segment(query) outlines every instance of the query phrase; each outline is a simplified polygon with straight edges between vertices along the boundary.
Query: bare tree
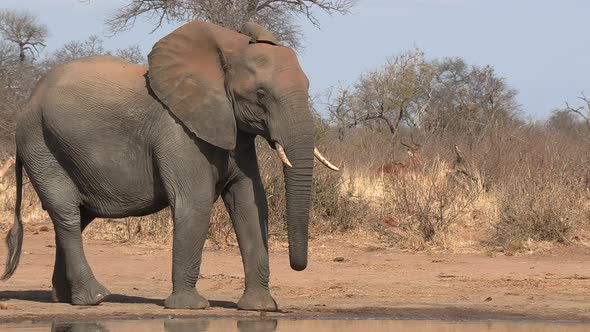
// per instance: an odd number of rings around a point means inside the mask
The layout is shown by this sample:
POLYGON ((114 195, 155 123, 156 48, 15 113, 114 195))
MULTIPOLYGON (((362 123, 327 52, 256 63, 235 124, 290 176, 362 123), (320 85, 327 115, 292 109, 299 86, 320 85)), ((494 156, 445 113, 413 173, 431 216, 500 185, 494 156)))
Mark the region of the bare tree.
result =
POLYGON ((570 105, 566 100, 565 105, 566 105, 565 110, 570 113, 575 114, 581 118, 584 122, 587 128, 590 129, 590 100, 585 96, 584 92, 581 92, 577 99, 583 102, 584 106, 574 107, 570 106, 570 105))
POLYGON ((558 131, 565 134, 579 133, 581 130, 579 129, 587 129, 586 121, 579 121, 585 119, 580 117, 574 112, 567 109, 557 109, 552 111, 552 113, 546 123, 547 127, 552 130, 558 131))
POLYGON ((50 67, 76 59, 87 56, 108 54, 103 44, 103 40, 96 35, 92 35, 83 41, 71 41, 65 44, 46 58, 47 67, 50 67))
POLYGON ((216 1, 202 0, 133 0, 123 7, 116 10, 106 23, 113 34, 132 28, 137 18, 141 16, 147 16, 153 20, 156 30, 165 23, 186 22, 197 19, 208 21, 223 26, 237 30, 247 21, 257 22, 274 33, 279 40, 294 48, 301 48, 302 31, 296 21, 296 17, 304 16, 315 25, 319 27, 319 21, 313 10, 318 9, 330 14, 348 14, 358 0, 220 0, 216 1))
POLYGON ((16 69, 18 66, 18 50, 15 45, 0 41, 0 100, 2 101, 0 104, 0 151, 3 149, 5 144, 11 140, 12 126, 12 121, 14 114, 15 105, 17 101, 13 92, 15 87, 18 85, 16 73, 16 69))
POLYGON ((39 54, 39 48, 46 46, 45 42, 48 36, 48 30, 46 26, 38 22, 37 18, 31 14, 24 12, 20 12, 4 10, 5 11, 0 11, 0 35, 6 40, 16 44, 19 49, 19 59, 21 63, 25 61, 27 51, 34 57, 35 53, 39 54))
POLYGON ((351 129, 360 125, 361 125, 362 121, 360 121, 358 112, 356 112, 355 104, 354 93, 351 88, 341 85, 337 87, 330 87, 325 93, 323 97, 324 100, 323 104, 328 113, 331 124, 335 126, 337 130, 339 139, 343 140, 347 132, 351 129))
POLYGON ((147 59, 142 53, 140 47, 136 44, 135 44, 122 49, 116 49, 114 53, 115 53, 115 55, 133 63, 140 64, 147 64, 147 59))
POLYGON ((92 35, 83 41, 70 41, 47 57, 43 63, 46 70, 63 63, 80 58, 88 56, 101 55, 110 55, 114 54, 127 60, 134 63, 142 64, 147 61, 136 44, 123 49, 116 49, 114 52, 106 49, 104 46, 104 41, 96 35, 92 35))
POLYGON ((13 135, 15 126, 15 116, 27 99, 37 79, 40 77, 41 73, 38 66, 28 61, 22 63, 19 59, 19 49, 15 44, 5 41, 0 41, 0 152, 13 150, 14 146, 14 139, 13 135))
POLYGON ((356 112, 359 112, 358 119, 366 123, 375 122, 379 124, 385 124, 391 135, 392 140, 396 139, 401 125, 411 128, 421 128, 432 98, 432 80, 434 72, 432 67, 426 60, 423 51, 415 49, 390 58, 382 68, 362 75, 355 87, 356 112))
POLYGON ((447 58, 434 61, 435 72, 433 84, 433 96, 425 126, 432 132, 445 133, 459 133, 463 135, 483 135, 490 127, 498 128, 514 121, 520 112, 520 108, 516 100, 517 91, 509 87, 503 78, 499 77, 492 66, 468 66, 462 58, 447 58))
POLYGON ((386 64, 376 70, 362 74, 355 84, 349 87, 334 87, 328 90, 324 97, 326 110, 341 139, 347 131, 356 126, 386 132, 394 146, 400 143, 402 138, 416 136, 422 144, 434 137, 456 139, 460 137, 468 138, 471 142, 482 141, 491 142, 506 134, 508 128, 516 128, 522 124, 520 120, 520 107, 516 101, 517 92, 508 86, 504 79, 498 76, 492 66, 468 66, 462 58, 456 58, 428 61, 422 51, 416 49, 401 53, 387 60, 386 64))

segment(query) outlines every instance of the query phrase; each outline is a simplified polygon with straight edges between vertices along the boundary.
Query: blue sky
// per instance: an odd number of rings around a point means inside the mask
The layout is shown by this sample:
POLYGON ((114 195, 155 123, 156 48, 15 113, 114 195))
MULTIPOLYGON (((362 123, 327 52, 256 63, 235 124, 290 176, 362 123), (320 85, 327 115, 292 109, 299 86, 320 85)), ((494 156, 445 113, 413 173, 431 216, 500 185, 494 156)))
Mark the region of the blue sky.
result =
MULTIPOLYGON (((468 63, 480 65, 492 64, 500 76, 506 78, 508 84, 519 91, 518 100, 525 112, 538 119, 546 118, 554 108, 563 106, 565 99, 573 103, 581 91, 590 92, 590 71, 588 67, 590 48, 589 22, 586 16, 590 11, 590 1, 580 0, 360 0, 353 14, 346 16, 318 15, 322 24, 320 31, 302 19, 306 35, 305 50, 300 56, 301 64, 311 80, 311 93, 321 92, 332 85, 353 83, 362 72, 373 69, 384 63, 386 58, 417 46, 430 58, 457 56, 465 58, 468 63)), ((103 36, 107 48, 125 47, 130 44, 138 44, 147 55, 153 43, 175 27, 166 27, 150 34, 151 24, 140 20, 134 29, 111 38, 105 37, 104 19, 115 9, 129 1, 123 0, 91 0, 81 4, 78 0, 2 0, 0 8, 25 9, 39 16, 42 22, 48 25, 51 34, 46 53, 69 41, 86 39, 91 33, 103 36)))

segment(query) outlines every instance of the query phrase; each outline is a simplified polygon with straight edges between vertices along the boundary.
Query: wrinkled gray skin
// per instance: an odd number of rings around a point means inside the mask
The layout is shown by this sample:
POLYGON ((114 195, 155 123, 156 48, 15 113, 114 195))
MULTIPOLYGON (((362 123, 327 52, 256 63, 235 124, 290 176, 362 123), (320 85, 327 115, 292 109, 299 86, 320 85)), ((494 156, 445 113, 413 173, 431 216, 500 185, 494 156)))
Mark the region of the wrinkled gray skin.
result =
POLYGON ((197 293, 195 286, 199 275, 202 252, 213 202, 221 195, 230 214, 240 247, 245 273, 245 291, 237 305, 242 310, 276 310, 277 306, 269 291, 269 264, 267 240, 267 203, 257 164, 254 140, 257 135, 264 136, 273 147, 275 142, 283 146, 293 166, 284 168, 286 186, 290 260, 293 269, 302 270, 306 267, 310 192, 313 166, 313 125, 308 103, 308 82, 292 50, 268 43, 255 43, 247 36, 200 22, 196 28, 208 38, 217 38, 218 34, 227 34, 229 39, 213 45, 194 45, 195 49, 211 48, 219 59, 216 64, 198 56, 190 57, 193 68, 210 70, 221 64, 223 71, 206 73, 187 81, 189 86, 170 87, 171 83, 157 84, 156 55, 150 54, 150 68, 138 66, 110 56, 90 57, 74 61, 54 69, 39 82, 26 109, 18 121, 16 136, 17 150, 17 210, 15 224, 7 237, 9 256, 4 279, 10 278, 17 266, 22 243, 20 208, 23 166, 53 222, 56 234, 56 256, 52 284, 54 301, 93 306, 104 300, 110 292, 96 280, 84 254, 81 233, 94 218, 116 218, 151 214, 169 206, 172 210, 174 227, 172 276, 173 290, 164 307, 200 309, 208 306, 208 301, 197 293), (219 100, 231 105, 230 118, 214 107, 202 118, 200 106, 190 109, 191 105, 213 104, 219 100), (184 105, 181 101, 195 97, 195 101, 184 105), (191 97, 192 89, 204 94, 191 97), (209 92, 219 85, 223 90, 209 92), (226 126, 228 120, 236 125, 226 126))

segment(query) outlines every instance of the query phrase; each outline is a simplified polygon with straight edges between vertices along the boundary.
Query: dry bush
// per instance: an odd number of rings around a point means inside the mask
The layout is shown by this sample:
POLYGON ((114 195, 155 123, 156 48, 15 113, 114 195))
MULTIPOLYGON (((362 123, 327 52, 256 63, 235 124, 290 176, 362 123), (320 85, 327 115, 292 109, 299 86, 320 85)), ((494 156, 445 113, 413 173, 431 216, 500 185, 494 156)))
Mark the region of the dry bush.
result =
POLYGON ((534 131, 528 133, 525 143, 513 147, 519 160, 502 177, 500 188, 496 191, 500 212, 495 239, 508 252, 522 249, 525 244, 531 241, 545 241, 567 243, 579 233, 590 226, 588 219, 590 215, 589 200, 589 177, 590 171, 588 149, 585 145, 566 137, 545 132, 534 131))
POLYGON ((574 194, 566 187, 552 181, 542 184, 526 179, 517 185, 505 187, 499 200, 500 218, 497 227, 496 241, 507 251, 521 250, 526 242, 533 241, 545 241, 565 243, 569 241, 569 236, 574 226, 587 217, 579 208, 582 202, 579 195, 574 194))
POLYGON ((340 173, 336 173, 325 170, 315 172, 314 179, 312 197, 312 221, 320 232, 329 234, 348 231, 365 225, 369 216, 371 215, 370 202, 367 198, 360 195, 355 195, 357 183, 354 179, 349 179, 345 188, 345 177, 340 173))
POLYGON ((208 237, 209 243, 215 247, 232 246, 237 245, 237 242, 231 221, 222 200, 220 198, 214 205, 211 215, 208 232, 208 237))
POLYGON ((381 218, 383 224, 389 226, 390 237, 401 246, 413 249, 422 249, 432 245, 443 248, 453 247, 452 240, 460 225, 464 225, 468 216, 473 212, 475 203, 483 192, 481 182, 475 181, 453 172, 446 162, 437 159, 416 172, 397 176, 391 175, 383 176, 384 191, 381 218))
MULTIPOLYGON (((453 248, 470 244, 483 236, 471 234, 484 230, 489 234, 490 228, 485 218, 495 217, 495 200, 484 191, 484 177, 470 155, 460 166, 454 163, 455 158, 454 145, 464 143, 460 140, 454 139, 444 140, 421 137, 423 159, 428 162, 413 173, 404 175, 382 174, 377 170, 385 162, 408 163, 408 157, 404 147, 398 144, 392 144, 388 133, 360 128, 350 132, 341 141, 337 140, 334 132, 327 131, 322 138, 323 141, 330 141, 328 155, 338 156, 345 167, 340 177, 340 199, 353 198, 363 213, 352 213, 347 211, 347 215, 352 215, 356 220, 353 224, 358 228, 374 230, 385 244, 414 249, 425 249, 432 246, 443 248, 453 248), (470 227, 469 232, 465 232, 465 227, 470 227)), ((401 133, 402 140, 409 141, 411 133, 401 133)), ((318 201, 325 201, 327 197, 318 197, 318 201)), ((347 202, 346 206, 355 206, 347 202)))
POLYGON ((286 201, 282 167, 281 161, 276 157, 276 153, 269 147, 265 140, 259 139, 257 142, 257 154, 260 171, 264 187, 266 191, 268 208, 268 215, 269 231, 270 237, 281 237, 286 236, 287 227, 285 222, 286 216, 286 201))
POLYGON ((84 232, 86 238, 105 240, 121 243, 135 243, 165 245, 171 243, 172 235, 172 226, 169 208, 151 215, 139 217, 132 217, 120 219, 98 219, 94 221, 88 226, 84 232))

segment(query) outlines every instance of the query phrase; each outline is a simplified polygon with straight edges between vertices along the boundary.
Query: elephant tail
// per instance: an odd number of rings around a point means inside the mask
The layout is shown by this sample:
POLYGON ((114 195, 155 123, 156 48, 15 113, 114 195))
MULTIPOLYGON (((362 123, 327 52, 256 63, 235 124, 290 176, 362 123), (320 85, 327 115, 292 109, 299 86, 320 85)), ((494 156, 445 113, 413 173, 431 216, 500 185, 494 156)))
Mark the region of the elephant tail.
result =
POLYGON ((22 249, 23 237, 23 228, 21 216, 22 191, 23 179, 23 171, 22 162, 17 154, 15 166, 16 188, 15 217, 13 225, 7 235, 5 240, 8 247, 8 255, 6 263, 5 271, 1 278, 4 281, 9 279, 15 271, 19 262, 22 249))

